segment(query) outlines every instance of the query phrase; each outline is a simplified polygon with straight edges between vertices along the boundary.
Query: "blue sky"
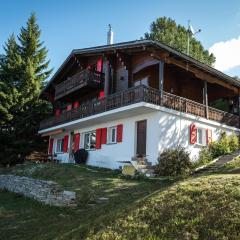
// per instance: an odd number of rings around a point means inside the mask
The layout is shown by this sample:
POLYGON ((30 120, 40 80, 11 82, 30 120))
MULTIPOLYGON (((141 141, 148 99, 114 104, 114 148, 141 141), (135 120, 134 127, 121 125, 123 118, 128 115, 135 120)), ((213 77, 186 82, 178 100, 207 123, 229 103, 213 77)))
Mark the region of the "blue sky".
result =
POLYGON ((8 37, 13 31, 17 35, 21 26, 24 25, 31 12, 35 11, 42 33, 42 39, 49 51, 48 57, 50 58, 52 67, 56 70, 64 60, 73 48, 80 48, 106 44, 106 39, 107 25, 111 22, 114 32, 114 42, 128 41, 138 39, 149 29, 149 24, 158 17, 165 16, 175 19, 177 23, 186 26, 189 18, 194 28, 201 28, 202 32, 196 36, 208 50, 210 47, 217 56, 218 63, 216 67, 228 74, 233 75, 240 75, 240 55, 236 54, 240 51, 240 0, 210 0, 193 1, 191 0, 174 0, 170 1, 164 0, 131 0, 111 1, 105 0, 97 1, 93 0, 89 1, 64 0, 40 0, 36 1, 30 0, 2 0, 0 7, 0 53, 3 53, 2 46, 8 37), (226 58, 228 52, 234 55, 232 62, 226 58))

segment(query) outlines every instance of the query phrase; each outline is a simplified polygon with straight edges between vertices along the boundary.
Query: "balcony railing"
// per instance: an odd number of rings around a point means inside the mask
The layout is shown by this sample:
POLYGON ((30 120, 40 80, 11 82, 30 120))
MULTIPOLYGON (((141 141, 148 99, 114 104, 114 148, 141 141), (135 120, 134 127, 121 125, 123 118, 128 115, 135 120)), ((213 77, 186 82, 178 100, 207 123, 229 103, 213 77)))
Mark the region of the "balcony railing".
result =
POLYGON ((70 78, 62 82, 55 87, 55 100, 60 98, 70 93, 86 86, 95 86, 99 87, 103 82, 104 74, 100 72, 95 71, 91 71, 87 69, 84 70, 74 75, 70 78))
POLYGON ((165 92, 160 92, 159 90, 141 85, 140 86, 134 87, 122 92, 119 92, 108 96, 102 99, 91 100, 87 102, 81 104, 78 108, 68 111, 64 112, 59 116, 55 116, 45 120, 41 122, 40 126, 40 130, 71 121, 107 111, 121 107, 140 102, 144 102, 151 103, 155 105, 163 106, 167 108, 205 118, 219 122, 230 126, 239 127, 239 117, 236 115, 218 110, 193 101, 185 98, 181 97, 165 92))

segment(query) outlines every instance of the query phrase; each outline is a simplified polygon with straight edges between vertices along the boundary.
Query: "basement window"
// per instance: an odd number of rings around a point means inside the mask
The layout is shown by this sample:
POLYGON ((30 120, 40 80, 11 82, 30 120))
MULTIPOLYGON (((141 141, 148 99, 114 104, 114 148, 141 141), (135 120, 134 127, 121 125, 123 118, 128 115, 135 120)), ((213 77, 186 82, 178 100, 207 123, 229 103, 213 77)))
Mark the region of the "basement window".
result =
POLYGON ((96 131, 92 131, 92 132, 85 133, 84 136, 84 149, 89 150, 94 150, 96 147, 96 131))
POLYGON ((109 127, 108 130, 108 138, 107 136, 108 142, 107 140, 108 144, 112 144, 117 142, 117 127, 115 126, 111 127, 109 127))
POLYGON ((57 139, 56 146, 56 153, 62 153, 63 151, 64 140, 62 137, 61 139, 57 139))

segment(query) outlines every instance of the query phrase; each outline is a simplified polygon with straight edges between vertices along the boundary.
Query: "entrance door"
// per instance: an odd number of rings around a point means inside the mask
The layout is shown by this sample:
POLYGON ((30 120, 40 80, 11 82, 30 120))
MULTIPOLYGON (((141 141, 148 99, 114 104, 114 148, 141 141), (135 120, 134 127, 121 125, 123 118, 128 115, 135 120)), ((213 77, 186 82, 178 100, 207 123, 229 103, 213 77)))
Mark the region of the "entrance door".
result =
POLYGON ((138 121, 137 124, 137 139, 136 154, 138 155, 142 155, 146 156, 146 136, 147 124, 147 120, 141 120, 143 121, 138 121))

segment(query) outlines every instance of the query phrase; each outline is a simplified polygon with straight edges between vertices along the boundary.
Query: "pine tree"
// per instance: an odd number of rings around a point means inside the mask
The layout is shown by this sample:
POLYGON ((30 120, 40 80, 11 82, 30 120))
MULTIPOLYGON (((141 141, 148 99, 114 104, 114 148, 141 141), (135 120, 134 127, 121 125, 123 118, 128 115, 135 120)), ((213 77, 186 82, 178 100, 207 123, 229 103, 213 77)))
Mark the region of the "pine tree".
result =
POLYGON ((9 124, 9 121, 12 120, 14 114, 13 109, 17 105, 18 101, 19 93, 19 86, 18 81, 21 75, 21 57, 19 53, 19 48, 16 42, 15 36, 12 34, 9 38, 4 47, 5 55, 1 57, 0 66, 0 127, 7 128, 6 124, 9 124))
POLYGON ((23 76, 21 80, 22 90, 26 98, 33 98, 38 95, 43 86, 44 81, 50 76, 51 70, 48 70, 49 63, 46 59, 48 50, 43 46, 43 42, 40 41, 41 31, 37 23, 36 17, 33 12, 27 22, 27 26, 21 28, 20 34, 18 38, 20 43, 20 52, 23 62, 23 76))
POLYGON ((26 155, 28 155, 31 151, 40 149, 44 143, 42 139, 37 134, 40 121, 47 115, 50 110, 50 106, 49 103, 38 98, 40 92, 43 87, 45 81, 52 71, 48 69, 49 61, 46 60, 47 55, 47 51, 40 40, 41 32, 39 27, 36 21, 36 17, 33 13, 28 20, 26 28, 22 26, 19 37, 18 35, 19 45, 16 41, 14 35, 10 36, 4 48, 5 52, 5 55, 0 65, 0 112, 1 116, 0 125, 0 140, 2 148, 0 152, 0 163, 5 165, 8 164, 19 163, 23 161, 26 155))
MULTIPOLYGON (((178 25, 177 25, 175 21, 170 18, 164 17, 162 17, 155 20, 150 26, 150 32, 145 33, 145 38, 148 39, 152 40, 159 41, 172 47, 176 49, 181 52, 186 53, 187 51, 187 43, 188 31, 184 26, 178 25)), ((210 54, 207 50, 206 51, 199 40, 198 42, 195 38, 191 36, 190 38, 190 42, 189 55, 194 58, 204 63, 209 65, 213 65, 215 61, 215 58, 213 54, 210 54)))

